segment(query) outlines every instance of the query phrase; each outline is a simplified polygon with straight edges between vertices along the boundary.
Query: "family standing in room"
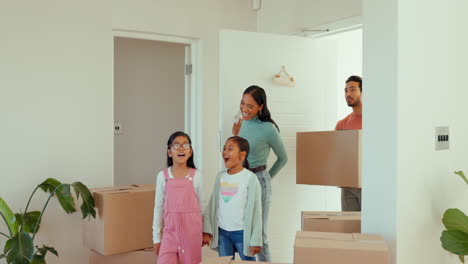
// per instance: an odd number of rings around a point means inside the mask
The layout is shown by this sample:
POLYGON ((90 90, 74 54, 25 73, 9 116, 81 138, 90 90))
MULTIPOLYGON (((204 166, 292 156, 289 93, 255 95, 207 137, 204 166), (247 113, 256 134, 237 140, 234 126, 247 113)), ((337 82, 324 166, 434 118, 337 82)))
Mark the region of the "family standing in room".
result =
MULTIPOLYGON (((288 161, 285 145, 281 137, 279 126, 273 119, 267 103, 267 96, 264 89, 255 85, 246 88, 240 99, 239 114, 232 127, 232 136, 226 140, 221 154, 225 167, 215 178, 211 197, 205 209, 203 198, 203 175, 195 166, 190 136, 180 131, 173 133, 167 141, 167 167, 156 176, 156 192, 153 225, 153 240, 155 253, 159 256, 158 263, 165 264, 174 264, 178 261, 182 264, 199 264, 202 258, 202 245, 217 251, 219 256, 231 256, 233 260, 237 252, 242 260, 271 262, 271 253, 267 228, 272 199, 272 181, 288 161), (271 167, 266 166, 271 150, 275 153, 276 158, 271 167)), ((352 75, 345 82, 345 100, 353 112, 337 123, 334 130, 362 129, 362 77, 352 75)), ((341 198, 343 211, 361 211, 361 188, 343 188, 341 198)))

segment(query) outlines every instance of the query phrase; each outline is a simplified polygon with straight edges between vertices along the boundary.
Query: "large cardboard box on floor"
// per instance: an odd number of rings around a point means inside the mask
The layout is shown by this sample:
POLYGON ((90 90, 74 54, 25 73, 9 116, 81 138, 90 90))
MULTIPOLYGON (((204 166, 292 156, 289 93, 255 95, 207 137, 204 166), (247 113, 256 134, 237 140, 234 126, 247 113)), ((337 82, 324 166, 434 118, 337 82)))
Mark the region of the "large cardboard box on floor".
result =
POLYGON ((344 233, 361 233, 361 212, 309 212, 303 211, 301 214, 301 231, 331 232, 344 233))
POLYGON ((97 214, 96 219, 85 219, 83 222, 83 235, 85 246, 105 256, 122 253, 153 247, 152 236, 152 223, 154 207, 155 193, 155 185, 134 185, 92 189, 97 209, 97 214))
MULTIPOLYGON (((93 250, 89 250, 89 264, 157 264, 157 257, 155 254, 153 249, 146 249, 144 250, 139 250, 130 252, 107 256, 102 255, 98 253, 93 250)), ((218 254, 216 251, 212 250, 207 247, 202 247, 202 255, 203 259, 210 259, 217 258, 218 254)))
POLYGON ((296 137, 296 184, 320 185, 361 188, 361 130, 339 130, 337 131, 303 132, 297 132, 296 137))
MULTIPOLYGON (((258 262, 252 261, 247 261, 235 260, 231 260, 231 257, 217 257, 213 258, 209 258, 202 261, 201 264, 247 264, 256 263, 258 262)), ((262 263, 277 264, 282 264, 280 263, 274 263, 268 262, 264 262, 262 263)))
POLYGON ((108 256, 102 255, 92 250, 89 250, 89 264, 134 264, 132 263, 139 264, 157 264, 157 257, 152 248, 147 250, 141 250, 125 253, 108 256))
POLYGON ((312 263, 329 264, 389 264, 389 255, 388 248, 382 237, 377 235, 359 234, 335 233, 300 231, 296 233, 296 238, 294 248, 294 264, 308 264, 312 263))
POLYGON ((202 249, 202 259, 218 258, 218 252, 214 250, 213 250, 207 246, 203 246, 202 249))

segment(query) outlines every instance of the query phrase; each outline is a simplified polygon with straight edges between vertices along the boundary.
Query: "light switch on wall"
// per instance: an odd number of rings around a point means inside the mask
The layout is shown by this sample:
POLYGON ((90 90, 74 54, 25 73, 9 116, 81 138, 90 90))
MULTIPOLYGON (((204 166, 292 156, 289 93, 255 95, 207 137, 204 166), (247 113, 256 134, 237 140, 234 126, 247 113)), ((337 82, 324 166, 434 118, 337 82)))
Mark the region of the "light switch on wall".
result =
POLYGON ((436 150, 440 150, 449 149, 449 127, 436 127, 435 130, 435 148, 436 150))

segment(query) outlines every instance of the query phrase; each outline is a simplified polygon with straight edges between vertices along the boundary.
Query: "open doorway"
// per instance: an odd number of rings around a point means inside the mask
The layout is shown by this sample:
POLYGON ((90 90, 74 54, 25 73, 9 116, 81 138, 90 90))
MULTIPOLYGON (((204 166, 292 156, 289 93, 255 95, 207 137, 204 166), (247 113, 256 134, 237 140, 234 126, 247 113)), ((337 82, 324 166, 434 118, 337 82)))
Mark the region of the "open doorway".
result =
POLYGON ((348 107, 344 99, 344 89, 345 81, 349 76, 354 75, 362 76, 362 57, 363 51, 362 40, 363 34, 362 29, 362 25, 356 25, 337 30, 310 36, 309 38, 326 40, 330 40, 336 43, 336 57, 337 61, 336 68, 337 74, 335 90, 336 94, 336 113, 332 113, 336 116, 330 116, 331 123, 326 125, 332 128, 336 121, 341 119, 351 113, 352 108, 348 107))
MULTIPOLYGON (((301 229, 300 215, 302 211, 340 211, 340 189, 332 186, 302 185, 296 184, 296 133, 307 131, 326 131, 333 130, 338 120, 343 118, 349 109, 344 98, 345 79, 351 75, 362 73, 362 30, 357 29, 344 32, 330 32, 326 35, 311 37, 290 36, 229 30, 222 30, 220 37, 220 107, 221 111, 220 132, 221 143, 231 135, 233 119, 239 108, 239 103, 244 89, 253 84, 259 85, 265 89, 268 100, 268 107, 274 120, 278 125, 289 158, 287 163, 275 177, 272 182, 272 199, 268 224, 269 242, 274 262, 291 262, 293 258, 293 251, 296 231, 301 229), (279 85, 272 82, 273 76, 279 72, 283 66, 295 81, 295 86, 279 85)), ((270 168, 276 158, 272 151, 266 166, 270 168)))
MULTIPOLYGON (((191 135, 194 145, 201 145, 198 124, 200 110, 196 108, 198 95, 197 74, 194 74, 197 49, 197 40, 169 37, 152 34, 114 30, 114 181, 114 185, 143 184, 150 184, 155 182, 155 174, 166 166, 166 142, 170 134, 176 131, 184 131, 191 135)), ((201 149, 197 147, 196 159, 201 160, 201 149)))

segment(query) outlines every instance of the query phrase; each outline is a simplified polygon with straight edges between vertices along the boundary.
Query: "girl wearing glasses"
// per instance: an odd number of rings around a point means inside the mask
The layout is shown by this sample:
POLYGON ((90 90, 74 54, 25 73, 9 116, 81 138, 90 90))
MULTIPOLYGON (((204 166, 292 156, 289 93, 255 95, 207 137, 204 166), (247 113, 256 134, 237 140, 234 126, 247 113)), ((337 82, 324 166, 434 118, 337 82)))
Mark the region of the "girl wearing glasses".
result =
POLYGON ((170 264, 179 262, 182 264, 197 264, 201 262, 202 220, 202 175, 195 167, 191 145, 191 139, 186 133, 178 131, 171 135, 167 143, 167 168, 160 172, 157 177, 156 191, 153 226, 153 236, 154 250, 158 258, 158 263, 166 263, 170 264), (164 218, 164 226, 161 239, 161 231, 163 216, 164 218))

